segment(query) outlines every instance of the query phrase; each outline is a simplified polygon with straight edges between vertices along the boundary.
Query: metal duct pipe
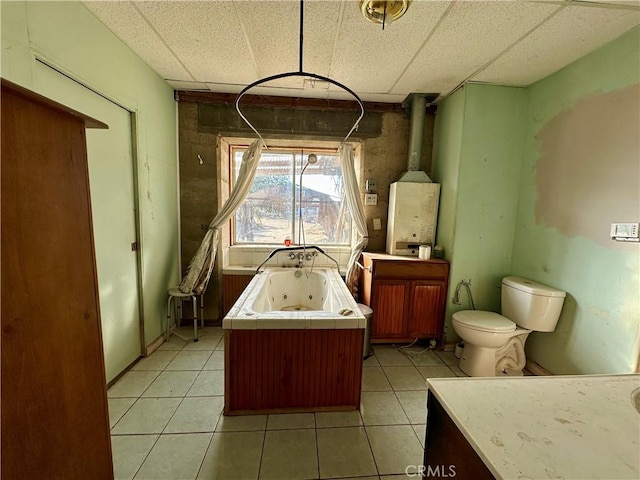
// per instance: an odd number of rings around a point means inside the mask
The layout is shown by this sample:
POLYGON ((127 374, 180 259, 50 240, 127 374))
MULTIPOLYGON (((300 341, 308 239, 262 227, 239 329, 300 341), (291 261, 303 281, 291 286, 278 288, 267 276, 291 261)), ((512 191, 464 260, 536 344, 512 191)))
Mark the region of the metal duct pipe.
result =
POLYGON ((435 97, 431 94, 412 93, 405 101, 405 105, 410 101, 411 108, 410 119, 410 131, 407 170, 398 182, 425 183, 432 182, 425 172, 420 169, 424 131, 425 116, 426 112, 427 96, 435 97))
POLYGON ((420 165, 422 153, 422 148, 424 133, 424 126, 426 107, 426 97, 422 94, 413 94, 411 105, 411 116, 408 158, 407 171, 416 171, 420 170, 420 165))

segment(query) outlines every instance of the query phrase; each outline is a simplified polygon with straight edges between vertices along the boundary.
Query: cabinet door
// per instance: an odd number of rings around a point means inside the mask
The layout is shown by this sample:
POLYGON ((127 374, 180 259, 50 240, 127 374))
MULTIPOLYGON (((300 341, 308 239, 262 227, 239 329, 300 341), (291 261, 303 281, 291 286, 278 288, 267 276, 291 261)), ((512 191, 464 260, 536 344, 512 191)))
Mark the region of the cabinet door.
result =
POLYGON ((405 334, 405 313, 407 310, 407 294, 409 290, 409 282, 401 280, 374 280, 373 285, 373 304, 372 308, 374 312, 372 328, 372 338, 383 338, 403 337, 405 334))
POLYGON ((410 301, 411 303, 408 330, 408 336, 413 337, 440 337, 442 333, 443 316, 446 296, 446 282, 443 280, 417 280, 411 282, 410 301))

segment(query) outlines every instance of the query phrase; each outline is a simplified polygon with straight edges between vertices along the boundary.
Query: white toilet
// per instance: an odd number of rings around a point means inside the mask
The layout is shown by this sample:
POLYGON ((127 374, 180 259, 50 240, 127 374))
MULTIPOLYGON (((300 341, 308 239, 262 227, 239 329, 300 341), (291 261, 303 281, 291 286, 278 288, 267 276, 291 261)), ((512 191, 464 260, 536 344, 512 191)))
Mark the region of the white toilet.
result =
POLYGON ((562 291, 519 277, 512 276, 503 278, 501 293, 502 315, 492 312, 471 310, 455 312, 452 317, 454 330, 466 343, 458 366, 469 376, 521 375, 526 363, 524 345, 530 331, 550 332, 554 330, 560 315, 566 293, 562 291))

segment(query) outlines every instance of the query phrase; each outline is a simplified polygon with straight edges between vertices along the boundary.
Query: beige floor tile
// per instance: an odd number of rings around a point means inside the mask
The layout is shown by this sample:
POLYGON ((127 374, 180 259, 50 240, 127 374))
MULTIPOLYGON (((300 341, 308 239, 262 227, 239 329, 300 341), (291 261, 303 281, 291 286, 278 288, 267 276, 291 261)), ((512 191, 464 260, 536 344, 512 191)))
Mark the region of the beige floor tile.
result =
POLYGON ((424 448, 425 444, 426 432, 426 424, 414 424, 412 426, 415 432, 422 447, 424 448))
POLYGON ((144 434, 161 433, 178 407, 181 401, 181 398, 144 398, 137 401, 115 426, 112 430, 112 434, 144 434))
POLYGON ((195 479, 204 457, 211 439, 212 433, 195 433, 193 434, 181 434, 161 435, 134 479, 138 480, 180 480, 195 479))
POLYGON ((204 367, 212 352, 210 351, 187 351, 183 350, 176 355, 176 356, 167 367, 166 370, 200 370, 204 367))
POLYGON ((227 416, 221 415, 216 428, 216 432, 245 431, 249 431, 266 430, 267 415, 254 415, 232 416, 227 416))
POLYGON ((217 345, 215 349, 215 351, 224 351, 224 337, 217 345))
POLYGON ((299 414, 272 414, 268 415, 267 430, 295 429, 310 428, 315 428, 315 419, 313 413, 301 413, 299 414))
POLYGON ((144 392, 160 373, 159 371, 129 371, 122 376, 108 391, 108 398, 117 398, 128 397, 137 398, 144 392))
POLYGON ((457 366, 459 362, 459 359, 455 357, 454 352, 440 352, 441 351, 437 352, 437 354, 440 358, 446 365, 453 366, 457 366))
POLYGON ((316 420, 316 428, 340 427, 361 426, 362 424, 362 419, 359 411, 348 411, 346 412, 319 412, 315 414, 316 420))
POLYGON ((363 477, 359 476, 361 477, 342 477, 338 480, 379 480, 380 477, 376 476, 369 476, 363 477))
POLYGON ((321 429, 317 431, 318 453, 318 458, 321 478, 329 478, 351 476, 357 476, 377 474, 377 470, 373 458, 365 430, 361 427, 349 427, 347 428, 337 428, 321 429))
POLYGON ((114 475, 115 480, 132 480, 158 438, 158 435, 124 435, 122 436, 112 436, 111 438, 114 475))
POLYGON ((377 346, 375 349, 375 355, 377 359, 381 366, 408 366, 412 365, 412 364, 408 357, 399 352, 398 350, 390 346, 377 346))
POLYGON ((450 366, 450 368, 455 375, 459 377, 468 377, 468 375, 461 370, 458 366, 453 366, 454 365, 450 366))
POLYGON ((206 370, 224 370, 224 351, 214 351, 213 353, 205 365, 203 369, 206 370))
POLYGON ((315 431, 311 429, 300 429, 298 430, 274 430, 266 432, 265 440, 259 478, 263 480, 298 480, 318 478, 318 463, 315 431))
POLYGON ((376 366, 380 366, 380 365, 375 355, 376 354, 372 355, 363 361, 363 366, 366 367, 376 366))
POLYGON ((213 432, 220 416, 224 405, 224 398, 220 396, 212 397, 189 397, 184 399, 171 419, 163 433, 178 433, 213 432))
POLYGON ((425 379, 430 378, 437 378, 456 377, 455 373, 452 371, 450 367, 442 365, 443 366, 420 366, 416 367, 420 373, 425 379))
POLYGON ((188 391, 187 396, 215 396, 224 395, 224 371, 201 371, 198 375, 193 385, 188 391))
POLYGON ((182 349, 186 345, 187 341, 180 338, 174 335, 171 335, 168 341, 166 341, 156 350, 160 351, 169 350, 178 351, 182 349))
POLYGON ((402 408, 394 392, 363 392, 361 399, 361 414, 365 425, 390 425, 409 424, 409 421, 402 408))
POLYGON ((109 398, 108 401, 109 418, 110 422, 110 429, 116 424, 135 402, 137 398, 109 398))
POLYGON ((397 391, 396 395, 411 424, 423 424, 426 422, 427 402, 427 391, 397 391))
POLYGON ((426 350, 428 351, 412 352, 410 358, 412 362, 415 366, 443 366, 445 365, 444 361, 440 358, 436 352, 432 350, 426 350))
POLYGON ((373 366, 371 367, 363 368, 362 379, 362 391, 388 391, 392 390, 391 386, 381 366, 379 367, 373 366))
POLYGON ((197 350, 204 350, 213 351, 220 341, 222 336, 217 334, 213 334, 205 330, 205 332, 203 335, 201 329, 199 329, 199 338, 198 342, 191 341, 186 344, 183 349, 184 351, 197 350))
POLYGON ((132 371, 145 370, 163 370, 171 362, 178 352, 174 350, 157 350, 149 356, 138 361, 131 369, 132 371))
POLYGON ((258 476, 264 440, 264 431, 254 432, 236 432, 214 433, 197 478, 203 480, 256 480, 258 476))
POLYGON ((142 395, 144 397, 183 397, 192 386, 198 375, 198 371, 163 371, 142 395))
POLYGON ((427 386, 425 380, 419 372, 414 366, 407 366, 403 367, 382 367, 392 387, 395 391, 404 390, 426 390, 427 386))
POLYGON ((393 426, 377 426, 367 427, 367 432, 371 445, 379 474, 383 475, 394 474, 404 474, 408 466, 420 466, 423 462, 423 450, 413 428, 409 425, 395 425, 393 426))

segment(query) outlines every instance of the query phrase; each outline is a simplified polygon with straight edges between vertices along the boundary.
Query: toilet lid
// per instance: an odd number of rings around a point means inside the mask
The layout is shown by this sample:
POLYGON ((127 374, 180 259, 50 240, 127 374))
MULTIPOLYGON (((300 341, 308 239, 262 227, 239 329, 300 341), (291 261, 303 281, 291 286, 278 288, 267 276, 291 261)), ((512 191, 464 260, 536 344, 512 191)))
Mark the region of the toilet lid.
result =
POLYGON ((515 331, 516 327, 515 323, 505 317, 493 312, 469 310, 470 311, 462 311, 454 313, 453 318, 455 321, 470 328, 477 330, 491 332, 510 332, 515 331))

